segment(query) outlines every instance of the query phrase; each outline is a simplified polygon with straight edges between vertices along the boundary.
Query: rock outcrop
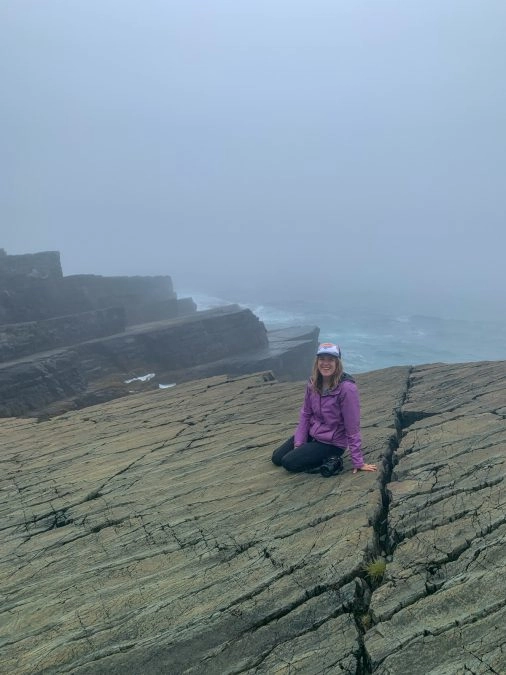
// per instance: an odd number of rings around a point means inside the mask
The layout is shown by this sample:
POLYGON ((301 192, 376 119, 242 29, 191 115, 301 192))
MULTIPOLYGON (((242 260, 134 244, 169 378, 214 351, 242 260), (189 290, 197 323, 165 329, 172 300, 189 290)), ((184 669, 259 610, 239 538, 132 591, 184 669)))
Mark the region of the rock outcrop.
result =
POLYGON ((151 387, 222 373, 239 374, 272 368, 280 379, 295 379, 306 374, 315 353, 319 330, 315 327, 300 327, 268 334, 262 322, 249 311, 235 305, 199 313, 192 298, 178 298, 169 276, 139 277, 106 277, 94 275, 63 276, 58 252, 9 256, 1 249, 0 254, 0 416, 29 414, 43 417, 129 394, 137 388, 136 378, 148 375, 152 378, 151 387))
POLYGON ((98 339, 77 343, 67 348, 38 354, 0 364, 0 417, 28 414, 42 417, 130 394, 134 392, 205 377, 219 373, 242 374, 265 368, 275 369, 278 376, 293 379, 308 372, 316 350, 318 328, 304 328, 276 331, 271 345, 264 324, 249 310, 233 305, 197 313, 187 317, 130 327, 120 333, 98 339), (136 380, 150 375, 149 381, 136 380))
POLYGON ((0 248, 0 276, 25 277, 35 279, 60 279, 63 275, 60 258, 60 253, 57 251, 48 251, 31 254, 12 255, 8 255, 4 248, 0 248))
POLYGON ((220 376, 125 398, 38 423, 32 419, 0 419, 2 441, 0 578, 3 670, 18 673, 187 673, 378 673, 394 675, 506 672, 504 601, 501 583, 506 554, 504 504, 506 426, 504 397, 506 362, 393 369, 359 375, 366 460, 379 462, 379 474, 352 473, 348 458, 342 475, 328 479, 315 475, 288 473, 270 463, 271 451, 293 431, 305 384, 277 382, 269 372, 231 378, 220 376))
POLYGON ((370 609, 371 630, 366 633, 364 644, 373 673, 506 673, 506 598, 501 581, 506 560, 506 493, 504 480, 506 471, 506 361, 446 366, 435 365, 414 368, 409 378, 406 399, 399 412, 400 444, 393 456, 393 473, 386 487, 389 500, 388 529, 390 557, 384 582, 373 594, 370 609))
POLYGON ((85 312, 115 307, 123 307, 131 324, 139 316, 143 318, 142 311, 147 306, 151 315, 155 313, 157 319, 171 318, 194 312, 196 308, 193 302, 188 298, 179 299, 173 290, 171 277, 167 276, 142 277, 138 276, 111 277, 96 275, 77 275, 60 277, 35 277, 10 274, 5 276, 0 273, 0 323, 19 323, 49 319, 62 316, 70 316, 85 312))
POLYGON ((51 350, 70 345, 119 333, 125 330, 126 324, 124 307, 112 307, 110 308, 94 310, 68 316, 61 316, 49 319, 15 324, 0 324, 0 363, 14 360, 40 352, 51 350))

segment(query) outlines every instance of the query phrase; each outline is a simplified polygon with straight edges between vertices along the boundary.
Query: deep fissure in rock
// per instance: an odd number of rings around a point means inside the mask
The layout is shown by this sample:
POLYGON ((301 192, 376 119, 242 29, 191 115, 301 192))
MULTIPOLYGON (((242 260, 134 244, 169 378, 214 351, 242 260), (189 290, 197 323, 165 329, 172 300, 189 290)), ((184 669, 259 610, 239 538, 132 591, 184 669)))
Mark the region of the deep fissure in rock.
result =
MULTIPOLYGON (((397 546, 389 531, 389 519, 390 497, 387 485, 391 482, 394 465, 394 454, 399 447, 405 428, 417 420, 403 415, 402 408, 407 398, 412 381, 411 376, 414 368, 410 368, 406 380, 406 387, 399 405, 394 411, 395 434, 390 437, 385 454, 382 459, 382 468, 380 485, 381 499, 381 506, 376 512, 372 523, 373 529, 373 545, 372 550, 368 552, 367 561, 370 562, 376 559, 384 559, 386 563, 390 560, 397 546)), ((357 580, 355 600, 353 611, 356 626, 359 649, 357 655, 357 666, 356 675, 370 675, 373 671, 370 659, 364 644, 364 636, 372 625, 372 621, 370 613, 370 603, 373 591, 380 586, 383 581, 383 575, 379 578, 371 578, 364 567, 357 580)), ((418 413, 421 419, 426 416, 422 413, 418 413)))

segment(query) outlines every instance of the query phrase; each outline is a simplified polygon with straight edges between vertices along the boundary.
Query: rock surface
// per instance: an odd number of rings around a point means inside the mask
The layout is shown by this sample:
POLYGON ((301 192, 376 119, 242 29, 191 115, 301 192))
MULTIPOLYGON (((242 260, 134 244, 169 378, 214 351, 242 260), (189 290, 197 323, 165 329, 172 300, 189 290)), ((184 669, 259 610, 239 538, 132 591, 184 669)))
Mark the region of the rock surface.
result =
POLYGON ((5 672, 36 673, 339 673, 441 674, 506 672, 504 598, 501 583, 505 560, 504 471, 506 432, 504 393, 506 362, 390 369, 359 375, 366 461, 378 461, 380 472, 352 474, 348 457, 342 475, 327 479, 308 474, 292 475, 270 463, 271 452, 294 430, 305 383, 280 383, 269 372, 230 379, 220 376, 134 396, 67 414, 42 423, 27 419, 0 419, 2 441, 0 578, 2 667, 5 672), (363 566, 382 554, 387 561, 385 577, 373 580, 363 566))
POLYGON ((18 324, 0 324, 0 363, 5 362, 44 351, 51 350, 89 340, 103 337, 118 333, 124 330, 126 325, 125 310, 121 307, 111 307, 106 309, 94 310, 80 313, 76 315, 64 316, 38 321, 27 322, 18 324))
POLYGON ((137 311, 146 304, 171 300, 175 302, 167 305, 167 312, 162 318, 170 318, 179 315, 177 297, 173 290, 172 281, 169 276, 139 277, 109 277, 97 275, 72 275, 59 278, 54 276, 45 277, 4 274, 0 273, 0 323, 17 323, 43 320, 61 316, 68 316, 82 312, 113 307, 124 307, 126 311, 137 311))
POLYGON ((10 255, 2 248, 0 248, 0 278, 3 276, 23 276, 35 279, 45 279, 49 278, 60 279, 63 275, 60 258, 60 253, 57 251, 47 251, 30 254, 10 255))
POLYGON ((117 276, 81 275, 63 276, 58 251, 9 256, 0 248, 0 417, 26 414, 43 418, 63 412, 127 395, 139 387, 133 381, 149 376, 152 387, 220 374, 242 374, 273 368, 279 379, 293 379, 305 376, 314 357, 319 331, 317 327, 298 327, 268 334, 262 322, 250 311, 236 305, 200 312, 191 298, 178 298, 169 276, 117 276))
POLYGON ((250 310, 232 305, 196 313, 186 317, 129 327, 121 333, 75 344, 65 349, 55 350, 0 364, 0 417, 28 414, 45 417, 67 410, 126 395, 140 389, 157 388, 161 384, 172 384, 217 374, 241 374, 266 369, 274 369, 279 377, 293 379, 309 371, 316 349, 318 329, 314 327, 275 331, 272 343, 264 325, 250 310), (149 385, 136 383, 135 378, 153 374, 149 385))
POLYGON ((492 362, 450 366, 433 365, 414 369, 409 380, 409 390, 401 412, 402 440, 393 458, 395 466, 391 481, 387 486, 391 501, 388 515, 390 543, 393 554, 383 585, 374 593, 371 604, 371 619, 378 624, 364 637, 374 673, 506 673, 506 598, 501 581, 506 561, 506 491, 504 485, 506 470, 506 362, 492 362))

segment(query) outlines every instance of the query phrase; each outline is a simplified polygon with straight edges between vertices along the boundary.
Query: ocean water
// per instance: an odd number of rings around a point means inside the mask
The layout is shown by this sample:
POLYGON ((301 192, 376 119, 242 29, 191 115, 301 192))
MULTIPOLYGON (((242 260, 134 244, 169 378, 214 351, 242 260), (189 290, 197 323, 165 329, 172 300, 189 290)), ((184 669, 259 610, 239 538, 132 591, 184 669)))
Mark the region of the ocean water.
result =
MULTIPOLYGON (((268 330, 296 325, 317 325, 320 329, 320 341, 336 342, 340 345, 346 370, 351 373, 364 372, 399 365, 417 365, 427 363, 454 363, 506 359, 506 321, 481 321, 449 319, 435 316, 415 315, 398 315, 373 310, 332 308, 325 304, 297 302, 285 302, 277 304, 263 304, 239 302, 241 306, 250 308, 264 323, 268 330)), ((192 296, 199 311, 225 305, 235 301, 214 297, 198 292, 178 293, 179 297, 192 296)))

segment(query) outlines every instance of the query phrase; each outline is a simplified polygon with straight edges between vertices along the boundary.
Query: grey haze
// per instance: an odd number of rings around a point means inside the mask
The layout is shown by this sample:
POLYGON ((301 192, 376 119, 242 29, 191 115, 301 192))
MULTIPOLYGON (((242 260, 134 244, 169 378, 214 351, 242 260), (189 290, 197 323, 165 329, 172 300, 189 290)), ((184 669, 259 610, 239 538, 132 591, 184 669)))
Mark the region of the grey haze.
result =
POLYGON ((234 299, 329 298, 349 303, 363 302, 455 317, 500 318, 505 287, 506 66, 506 3, 502 0, 374 0, 268 0, 166 1, 156 0, 0 0, 0 75, 2 88, 0 138, 0 245, 10 253, 60 249, 64 273, 133 274, 170 274, 177 288, 193 288, 234 299))

